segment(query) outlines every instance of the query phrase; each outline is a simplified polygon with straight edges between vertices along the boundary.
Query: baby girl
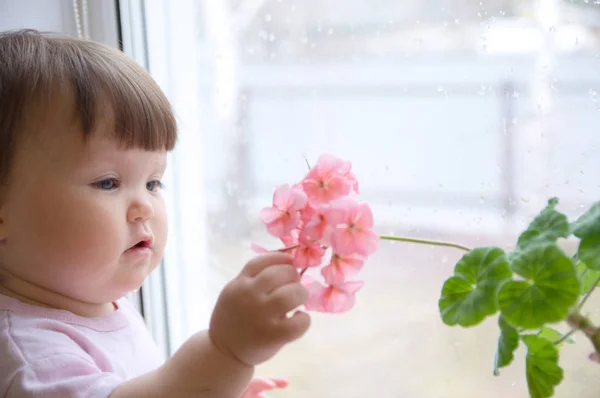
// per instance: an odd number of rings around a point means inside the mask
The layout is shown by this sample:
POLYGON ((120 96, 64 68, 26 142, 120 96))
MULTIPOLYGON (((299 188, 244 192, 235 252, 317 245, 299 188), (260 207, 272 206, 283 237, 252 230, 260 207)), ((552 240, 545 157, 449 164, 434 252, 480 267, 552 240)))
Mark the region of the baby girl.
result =
POLYGON ((35 31, 0 32, 0 397, 208 397, 223 398, 257 395, 261 391, 252 381, 255 366, 269 360, 285 345, 301 337, 309 329, 310 317, 303 311, 288 314, 304 304, 309 296, 287 253, 265 253, 250 260, 220 294, 207 330, 194 335, 170 358, 163 360, 144 323, 124 294, 140 287, 160 262, 166 242, 167 218, 160 183, 167 164, 167 153, 175 147, 178 129, 170 105, 158 86, 145 71, 119 51, 94 42, 43 34, 35 31))

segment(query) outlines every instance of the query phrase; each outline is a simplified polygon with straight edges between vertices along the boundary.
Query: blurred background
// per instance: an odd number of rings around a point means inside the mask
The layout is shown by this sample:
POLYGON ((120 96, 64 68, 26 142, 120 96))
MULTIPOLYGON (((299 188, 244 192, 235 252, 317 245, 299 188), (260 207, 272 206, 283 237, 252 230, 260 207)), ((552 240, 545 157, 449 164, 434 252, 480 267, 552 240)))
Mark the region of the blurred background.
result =
MULTIPOLYGON (((361 184, 362 198, 372 204, 378 232, 454 241, 467 245, 495 244, 510 250, 517 235, 552 195, 561 198, 561 209, 574 218, 600 197, 600 131, 600 105, 596 94, 600 89, 600 2, 551 0, 529 1, 493 0, 388 0, 220 1, 198 0, 198 86, 204 166, 203 180, 206 204, 209 265, 216 271, 209 287, 215 294, 251 255, 249 241, 277 247, 256 217, 261 207, 270 205, 274 185, 299 181, 306 171, 303 155, 313 162, 324 151, 351 161, 361 184)), ((360 276, 366 283, 355 309, 345 315, 315 315, 311 332, 260 369, 260 373, 290 378, 291 386, 273 397, 448 397, 527 397, 522 349, 513 365, 496 378, 491 374, 498 331, 495 317, 477 328, 465 330, 443 326, 436 307, 440 289, 461 253, 453 250, 383 242, 360 276)), ((578 345, 564 347, 561 358, 566 378, 555 396, 590 398, 600 394, 600 369, 586 362, 590 346, 581 337, 578 345)), ((587 307, 596 312, 598 299, 587 307)))
MULTIPOLYGON (((1 0, 0 27, 37 26, 75 33, 71 6, 78 5, 91 37, 117 45, 147 68, 172 100, 181 128, 181 142, 171 159, 167 188, 171 227, 165 262, 142 290, 142 310, 156 338, 171 353, 192 333, 206 325, 218 292, 251 259, 250 241, 275 249, 278 244, 258 221, 258 210, 270 205, 275 185, 298 182, 307 171, 304 156, 313 164, 322 152, 351 160, 364 199, 373 207, 377 232, 451 241, 469 246, 496 245, 511 250, 517 236, 553 195, 560 198, 560 209, 574 219, 600 198, 600 97, 600 0, 237 0, 21 1, 1 0)), ((495 316, 474 329, 451 328, 442 324, 437 305, 442 285, 462 253, 452 249, 383 242, 358 277, 366 282, 352 311, 343 315, 314 314, 310 333, 258 369, 258 374, 289 378, 290 386, 270 397, 313 398, 409 397, 414 398, 528 398, 522 346, 513 364, 496 378, 492 373, 498 330, 495 316)), ((576 335, 577 344, 563 346, 560 361, 566 377, 554 396, 561 398, 593 398, 600 393, 600 367, 586 360, 591 347, 583 337, 576 335)), ((597 295, 585 307, 600 323, 597 295)))

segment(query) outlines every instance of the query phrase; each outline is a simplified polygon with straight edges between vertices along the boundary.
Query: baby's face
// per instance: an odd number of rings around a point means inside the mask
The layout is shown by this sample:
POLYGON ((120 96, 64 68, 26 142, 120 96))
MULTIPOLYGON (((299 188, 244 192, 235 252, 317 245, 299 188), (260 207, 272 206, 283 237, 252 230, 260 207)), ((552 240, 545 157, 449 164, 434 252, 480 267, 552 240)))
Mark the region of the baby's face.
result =
POLYGON ((166 165, 166 152, 149 152, 142 150, 121 150, 113 139, 100 128, 86 141, 76 126, 65 125, 63 120, 55 120, 46 125, 42 132, 24 140, 19 144, 11 171, 8 190, 1 207, 6 238, 2 248, 1 265, 15 277, 70 298, 87 303, 105 303, 118 299, 129 291, 139 288, 149 274, 159 263, 163 254, 167 233, 167 222, 164 202, 159 187, 166 165))

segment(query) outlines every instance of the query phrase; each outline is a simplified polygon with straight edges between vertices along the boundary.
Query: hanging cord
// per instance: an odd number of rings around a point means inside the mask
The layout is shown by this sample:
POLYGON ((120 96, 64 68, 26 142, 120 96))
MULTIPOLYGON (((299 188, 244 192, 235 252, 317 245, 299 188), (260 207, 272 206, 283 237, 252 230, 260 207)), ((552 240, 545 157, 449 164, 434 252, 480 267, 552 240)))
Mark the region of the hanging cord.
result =
POLYGON ((72 5, 77 33, 78 37, 82 39, 89 39, 89 31, 88 8, 88 4, 87 0, 73 0, 72 5))

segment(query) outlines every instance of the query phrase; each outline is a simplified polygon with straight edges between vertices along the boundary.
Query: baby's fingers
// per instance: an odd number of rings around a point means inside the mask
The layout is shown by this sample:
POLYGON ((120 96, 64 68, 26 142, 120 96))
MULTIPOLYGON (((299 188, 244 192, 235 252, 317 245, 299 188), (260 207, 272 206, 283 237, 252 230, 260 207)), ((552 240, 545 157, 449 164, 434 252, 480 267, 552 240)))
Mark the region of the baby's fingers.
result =
POLYGON ((269 305, 275 313, 279 314, 284 318, 287 314, 287 313, 305 304, 309 297, 308 289, 299 283, 290 283, 283 286, 273 292, 269 297, 269 305))
POLYGON ((281 337, 284 341, 289 342, 296 340, 306 333, 310 326, 311 322, 310 315, 305 312, 301 311, 296 311, 291 317, 281 320, 278 326, 278 331, 281 337))
POLYGON ((257 275, 254 281, 254 285, 259 293, 269 294, 281 287, 291 283, 298 282, 300 278, 298 271, 290 265, 275 265, 267 268, 257 275))
POLYGON ((288 254, 277 252, 271 252, 257 256, 250 260, 242 270, 240 274, 247 277, 254 277, 262 271, 267 268, 274 265, 291 265, 292 263, 293 257, 288 254))

